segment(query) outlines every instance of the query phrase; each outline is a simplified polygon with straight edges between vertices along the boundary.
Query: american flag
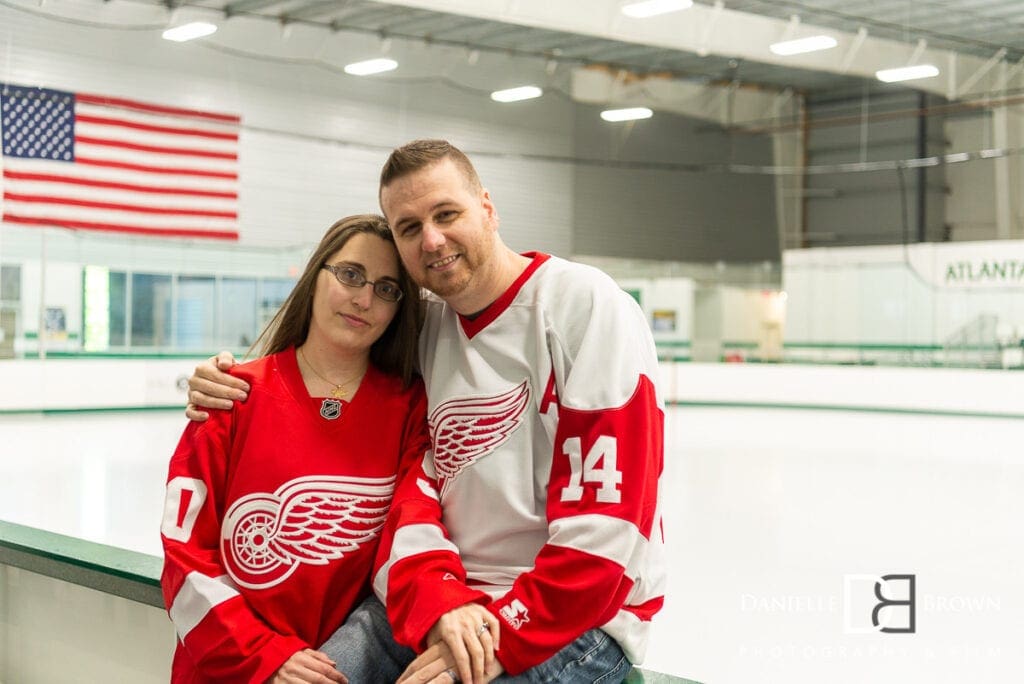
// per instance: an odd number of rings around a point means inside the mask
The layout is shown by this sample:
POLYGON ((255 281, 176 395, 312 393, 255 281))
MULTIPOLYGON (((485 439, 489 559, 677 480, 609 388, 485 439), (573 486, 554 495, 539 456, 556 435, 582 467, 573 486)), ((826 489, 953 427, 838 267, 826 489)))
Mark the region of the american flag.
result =
POLYGON ((2 220, 7 223, 163 236, 238 240, 238 137, 241 119, 237 116, 156 105, 131 100, 21 86, 0 84, 0 132, 3 174, 2 220))

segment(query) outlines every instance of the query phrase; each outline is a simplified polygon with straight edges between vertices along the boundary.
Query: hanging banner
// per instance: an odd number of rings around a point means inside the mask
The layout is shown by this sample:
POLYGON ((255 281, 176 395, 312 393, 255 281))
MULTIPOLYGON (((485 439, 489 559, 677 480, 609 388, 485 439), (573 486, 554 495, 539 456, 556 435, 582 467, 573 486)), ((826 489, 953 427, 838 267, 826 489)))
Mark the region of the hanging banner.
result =
POLYGON ((908 247, 908 257, 915 270, 929 283, 939 287, 963 289, 1005 289, 1024 288, 1024 241, 1014 240, 917 244, 908 247))

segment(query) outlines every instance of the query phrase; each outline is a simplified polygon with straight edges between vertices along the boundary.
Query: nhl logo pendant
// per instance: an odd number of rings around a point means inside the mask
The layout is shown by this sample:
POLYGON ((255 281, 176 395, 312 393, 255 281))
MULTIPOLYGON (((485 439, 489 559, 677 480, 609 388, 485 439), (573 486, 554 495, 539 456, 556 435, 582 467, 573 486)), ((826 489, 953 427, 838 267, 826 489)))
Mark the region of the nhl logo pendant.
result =
POLYGON ((342 405, 339 400, 330 398, 325 398, 321 404, 320 415, 327 420, 334 420, 340 417, 342 409, 342 405))

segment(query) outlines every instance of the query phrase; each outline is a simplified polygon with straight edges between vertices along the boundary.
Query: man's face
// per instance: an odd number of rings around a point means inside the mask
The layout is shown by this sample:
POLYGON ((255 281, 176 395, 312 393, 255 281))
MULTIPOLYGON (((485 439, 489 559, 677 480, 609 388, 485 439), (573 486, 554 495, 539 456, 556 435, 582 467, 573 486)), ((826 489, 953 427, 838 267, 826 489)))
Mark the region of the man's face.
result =
POLYGON ((494 254, 498 221, 494 207, 486 190, 473 188, 460 169, 447 158, 435 164, 395 180, 381 190, 381 206, 394 234, 401 259, 415 282, 447 300, 460 312, 474 311, 489 304, 488 264, 494 254))

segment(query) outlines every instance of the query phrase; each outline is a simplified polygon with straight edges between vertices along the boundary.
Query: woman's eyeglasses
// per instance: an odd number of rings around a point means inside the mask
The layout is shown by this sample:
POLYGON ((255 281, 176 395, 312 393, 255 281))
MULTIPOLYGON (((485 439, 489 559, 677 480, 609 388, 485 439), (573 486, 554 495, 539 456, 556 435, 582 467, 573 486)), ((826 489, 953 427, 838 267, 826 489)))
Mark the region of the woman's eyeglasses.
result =
POLYGON ((360 288, 368 284, 372 285, 373 291, 375 295, 385 301, 393 303, 397 302, 402 298, 403 293, 398 284, 390 280, 369 281, 360 270, 349 266, 325 264, 322 269, 330 271, 341 284, 353 288, 360 288))

